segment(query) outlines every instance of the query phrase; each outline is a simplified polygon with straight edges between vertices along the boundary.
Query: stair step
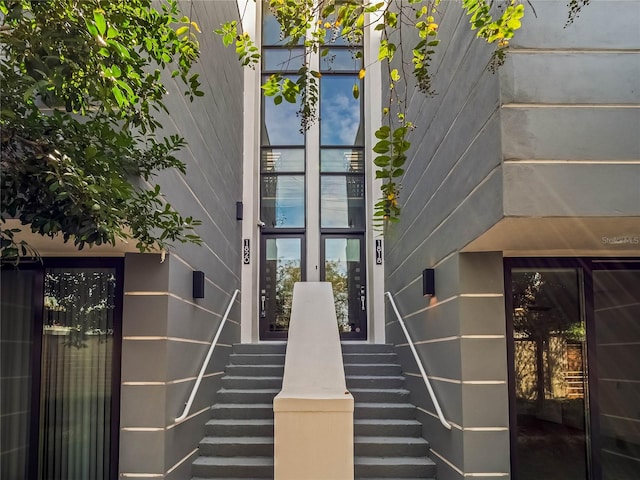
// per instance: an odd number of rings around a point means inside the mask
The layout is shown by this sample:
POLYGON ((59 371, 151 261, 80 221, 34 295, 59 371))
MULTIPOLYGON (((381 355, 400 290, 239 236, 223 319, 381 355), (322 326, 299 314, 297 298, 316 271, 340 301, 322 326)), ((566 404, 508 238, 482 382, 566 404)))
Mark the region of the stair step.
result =
POLYGON ((279 389, 229 389, 221 388, 217 394, 217 401, 220 403, 272 403, 274 398, 280 391, 279 389))
POLYGON ((405 385, 405 378, 399 375, 391 376, 365 375, 346 375, 346 383, 348 389, 369 388, 403 388, 405 385))
POLYGON ((406 403, 408 400, 410 395, 410 391, 405 389, 385 389, 381 388, 363 389, 356 389, 358 388, 350 390, 356 402, 387 402, 385 403, 393 402, 406 403))
POLYGON ((349 376, 352 375, 361 375, 374 374, 378 376, 397 376, 402 373, 402 369, 400 365, 391 363, 393 364, 373 363, 375 364, 345 364, 344 367, 345 375, 349 376))
POLYGON ((229 403, 227 404, 217 403, 211 408, 212 418, 225 419, 273 419, 273 406, 271 403, 249 404, 237 404, 229 403))
POLYGON ((238 344, 233 344, 233 353, 240 354, 285 354, 286 348, 286 342, 270 342, 266 343, 238 344))
POLYGON ((273 456, 274 448, 274 441, 273 437, 251 437, 247 436, 231 437, 224 437, 210 436, 205 438, 199 443, 200 455, 206 455, 226 457, 241 456, 259 456, 273 456))
POLYGON ((272 418, 270 419, 211 419, 205 425, 205 434, 209 436, 213 435, 226 436, 269 436, 273 437, 274 427, 274 422, 272 418))
POLYGON ((221 380, 222 387, 226 389, 281 389, 283 380, 281 376, 256 377, 254 376, 240 376, 224 375, 221 380))
POLYGON ((277 376, 282 377, 284 372, 284 364, 278 365, 265 364, 261 365, 230 365, 232 364, 226 366, 225 371, 229 376, 277 376))
POLYGON ((366 418, 387 419, 415 419, 415 407, 413 404, 405 403, 355 403, 354 407, 354 418, 362 419, 366 418))
POLYGON ((395 352, 373 353, 364 353, 343 353, 343 362, 345 365, 350 364, 361 364, 390 363, 397 363, 397 355, 395 352))
POLYGON ((273 478, 273 467, 274 463, 272 457, 215 457, 201 456, 194 461, 192 465, 192 474, 194 477, 215 478, 273 478))
POLYGON ((257 353, 259 354, 251 353, 232 353, 229 357, 229 361, 231 365, 284 365, 285 355, 284 353, 257 353))
POLYGON ((395 346, 388 344, 379 344, 357 343, 342 343, 341 345, 343 354, 360 353, 395 353, 395 346))
POLYGON ((414 419, 354 419, 354 435, 359 436, 376 436, 380 435, 389 436, 420 436, 422 433, 422 424, 414 419))
POLYGON ((408 456, 423 457, 428 454, 429 447, 428 442, 421 437, 404 437, 356 436, 354 440, 355 456, 380 457, 408 456))
POLYGON ((400 479, 409 478, 426 478, 435 477, 436 468, 434 463, 429 457, 371 457, 357 456, 354 460, 356 477, 375 478, 375 477, 384 478, 400 479))

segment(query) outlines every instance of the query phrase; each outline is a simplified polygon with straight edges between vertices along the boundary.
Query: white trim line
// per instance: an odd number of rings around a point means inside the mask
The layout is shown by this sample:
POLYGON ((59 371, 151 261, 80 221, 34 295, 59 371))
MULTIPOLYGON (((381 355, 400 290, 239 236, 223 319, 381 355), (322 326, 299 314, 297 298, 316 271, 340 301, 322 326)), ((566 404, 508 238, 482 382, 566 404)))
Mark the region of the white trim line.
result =
MULTIPOLYGON (((132 381, 122 382, 122 386, 164 386, 178 384, 188 382, 196 379, 198 377, 187 377, 164 382, 158 381, 159 382, 132 381)), ((206 378, 222 375, 224 374, 224 371, 210 373, 204 376, 206 378)))
POLYGON ((596 160, 571 160, 541 159, 536 160, 536 159, 507 159, 502 162, 509 165, 524 164, 555 165, 559 164, 564 165, 584 164, 587 165, 601 165, 605 166, 616 165, 636 165, 640 164, 640 160, 634 159, 596 160))
POLYGON ((164 474, 139 473, 138 473, 121 473, 120 475, 121 477, 130 478, 163 478, 164 474))
POLYGON ((456 466, 435 450, 431 447, 430 452, 432 453, 451 468, 462 476, 464 476, 465 475, 463 471, 461 470, 456 466))
POLYGON ((537 109, 552 108, 572 108, 576 109, 587 108, 594 108, 598 109, 602 108, 629 109, 640 109, 640 106, 636 104, 591 104, 583 103, 579 104, 561 103, 506 103, 501 105, 501 108, 533 108, 537 109))
POLYGON ((502 298, 504 295, 501 293, 464 293, 459 295, 460 297, 473 298, 502 298))
POLYGON ((170 474, 171 473, 178 468, 187 461, 196 453, 198 452, 198 448, 195 448, 182 459, 178 461, 175 465, 168 470, 167 469, 166 475, 170 474))
MULTIPOLYGON (((421 407, 416 407, 416 409, 436 419, 438 419, 437 413, 429 411, 421 407)), ((459 425, 455 423, 448 419, 448 423, 453 427, 461 431, 464 429, 459 425)))

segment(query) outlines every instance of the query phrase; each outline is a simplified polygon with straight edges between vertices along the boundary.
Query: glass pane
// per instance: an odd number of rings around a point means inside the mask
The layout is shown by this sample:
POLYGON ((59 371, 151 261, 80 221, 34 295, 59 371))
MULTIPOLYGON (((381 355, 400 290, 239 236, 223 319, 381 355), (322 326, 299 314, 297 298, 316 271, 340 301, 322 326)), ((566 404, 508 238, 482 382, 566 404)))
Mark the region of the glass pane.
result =
POLYGON ((284 100, 280 105, 276 105, 271 97, 263 97, 263 107, 264 121, 262 127, 261 138, 261 142, 263 146, 274 145, 304 145, 305 138, 303 133, 300 130, 300 120, 298 116, 299 107, 299 102, 295 103, 290 103, 284 100))
POLYGON ((263 173, 282 172, 305 172, 305 153, 304 149, 277 149, 279 150, 263 148, 261 152, 261 169, 263 173))
POLYGON ((54 268, 45 270, 44 325, 42 344, 42 369, 40 419, 40 455, 39 478, 43 480, 93 479, 99 480, 112 478, 110 472, 111 380, 113 345, 113 313, 115 306, 115 271, 111 269, 64 269, 54 268))
POLYGON ((364 181, 363 176, 321 176, 321 197, 320 201, 321 215, 321 228, 354 228, 363 229, 365 224, 364 181))
POLYGON ((364 153, 362 149, 322 149, 321 151, 320 168, 322 173, 329 172, 360 173, 364 173, 364 153))
POLYGON ((301 281, 301 264, 302 252, 300 238, 266 238, 266 254, 264 286, 262 293, 266 310, 264 314, 268 320, 268 330, 274 332, 288 330, 292 303, 293 289, 295 282, 301 281))
MULTIPOLYGON (((262 37, 263 45, 286 45, 290 38, 282 38, 280 26, 275 16, 270 11, 268 2, 263 2, 262 10, 263 14, 262 37)), ((300 39, 299 43, 303 43, 304 39, 300 39)))
POLYGON ((31 368, 33 312, 32 308, 33 298, 33 284, 35 272, 24 270, 6 270, 1 270, 0 350, 2 357, 0 364, 0 415, 2 426, 0 430, 0 479, 18 479, 27 478, 26 473, 28 458, 28 434, 30 426, 31 368))
POLYGON ((360 238, 326 238, 325 243, 325 257, 324 261, 325 275, 325 280, 332 283, 337 320, 340 332, 360 332, 360 312, 362 311, 361 288, 363 281, 361 269, 361 249, 360 238))
POLYGON ((321 145, 325 146, 336 145, 363 145, 364 135, 361 119, 362 82, 357 75, 342 75, 338 76, 324 75, 320 81, 320 117, 321 145), (353 93, 354 85, 357 85, 360 93, 359 99, 355 99, 353 93))
POLYGON ((342 72, 346 71, 353 72, 359 72, 362 67, 362 49, 329 48, 326 55, 321 57, 321 63, 320 67, 322 72, 342 72), (359 54, 359 58, 355 56, 359 54))
POLYGON ((594 310, 598 372, 598 388, 599 420, 601 439, 602 478, 606 480, 636 480, 640 478, 640 270, 614 270, 610 271, 594 271, 594 310))
POLYGON ((587 470, 585 409, 586 385, 585 330, 580 303, 581 293, 579 272, 575 269, 513 269, 512 280, 516 403, 517 421, 517 452, 518 458, 517 479, 522 480, 585 480, 587 470))
POLYGON ((263 70, 272 71, 292 71, 296 72, 303 66, 305 57, 304 54, 304 49, 300 48, 293 49, 279 48, 264 48, 262 59, 263 63, 262 66, 263 70))
POLYGON ((305 199, 304 176, 300 175, 262 175, 262 184, 261 219, 269 228, 303 228, 305 225, 305 199))

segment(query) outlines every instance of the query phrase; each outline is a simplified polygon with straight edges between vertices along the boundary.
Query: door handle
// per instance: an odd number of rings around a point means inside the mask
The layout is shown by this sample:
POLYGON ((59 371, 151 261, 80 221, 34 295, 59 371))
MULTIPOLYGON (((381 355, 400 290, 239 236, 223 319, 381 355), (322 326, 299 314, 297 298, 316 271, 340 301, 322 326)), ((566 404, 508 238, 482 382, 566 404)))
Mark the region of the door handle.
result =
POLYGON ((366 310, 366 296, 363 294, 360 295, 361 306, 361 310, 366 310))
POLYGON ((264 295, 261 295, 261 307, 260 316, 262 317, 266 317, 266 295, 262 294, 264 295))

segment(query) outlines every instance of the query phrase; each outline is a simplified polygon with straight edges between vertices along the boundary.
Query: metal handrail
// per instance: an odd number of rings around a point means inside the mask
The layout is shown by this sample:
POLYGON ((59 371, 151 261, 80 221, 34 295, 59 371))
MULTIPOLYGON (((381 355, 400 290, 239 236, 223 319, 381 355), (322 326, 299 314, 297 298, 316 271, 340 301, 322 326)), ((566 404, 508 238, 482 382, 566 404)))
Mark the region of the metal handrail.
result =
POLYGON ((412 352, 425 384, 440 421, 443 426, 449 430, 453 429, 451 425, 445 418, 439 403, 420 359, 408 331, 400 314, 391 293, 387 291, 384 294, 388 296, 389 300, 401 327, 408 341, 408 344, 412 352))
POLYGON ((233 294, 215 336, 212 341, 208 352, 203 363, 195 383, 181 415, 175 419, 175 422, 179 422, 185 419, 188 415, 198 390, 207 367, 227 319, 234 302, 240 290, 236 289, 233 294))

